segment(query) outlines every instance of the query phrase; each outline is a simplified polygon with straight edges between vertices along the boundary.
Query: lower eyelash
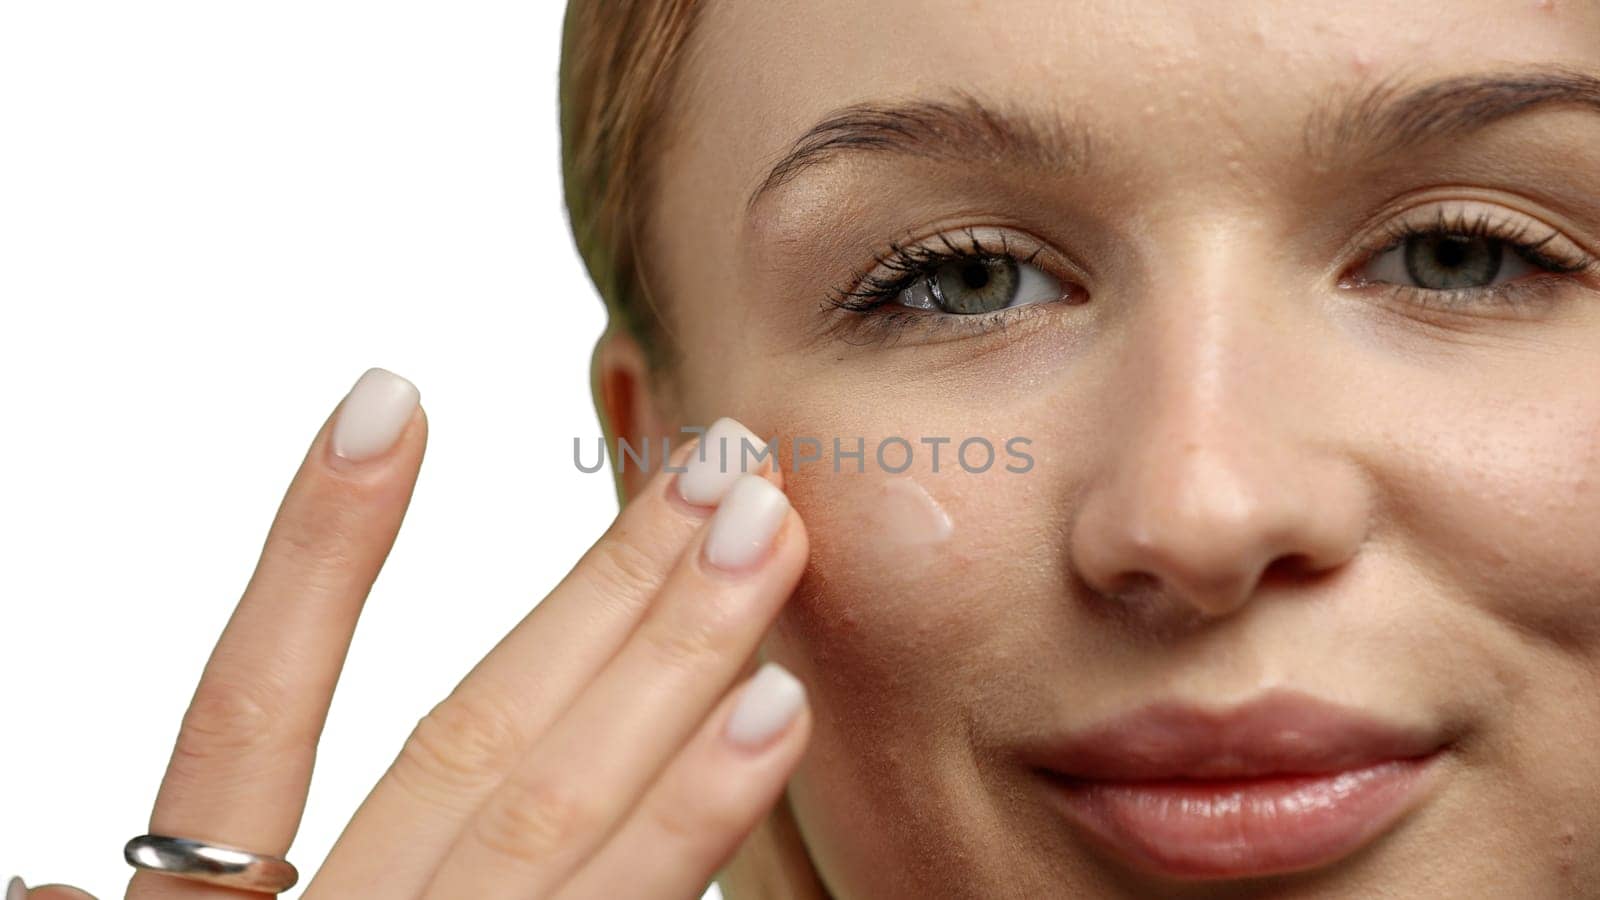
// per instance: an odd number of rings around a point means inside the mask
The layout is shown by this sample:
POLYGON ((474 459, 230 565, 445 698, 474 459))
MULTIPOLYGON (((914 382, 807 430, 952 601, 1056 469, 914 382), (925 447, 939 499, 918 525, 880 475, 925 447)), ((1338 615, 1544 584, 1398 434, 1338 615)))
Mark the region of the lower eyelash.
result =
POLYGON ((928 312, 909 308, 877 312, 853 311, 835 321, 827 328, 824 336, 836 338, 843 343, 853 346, 883 345, 891 347, 896 339, 916 328, 933 343, 945 334, 950 338, 973 336, 996 331, 1001 331, 1027 317, 1041 313, 1051 304, 1035 303, 986 313, 965 315, 928 312))
POLYGON ((1562 293, 1572 282, 1556 274, 1548 274, 1486 287, 1439 290, 1389 283, 1379 284, 1385 294, 1401 302, 1425 308, 1447 311, 1474 310, 1477 315, 1485 308, 1503 310, 1510 313, 1539 311, 1562 299, 1562 293))
POLYGON ((1382 287, 1389 296, 1424 307, 1451 310, 1488 306, 1511 308, 1537 307, 1555 301, 1569 280, 1560 276, 1584 273, 1596 265, 1596 260, 1586 254, 1576 259, 1563 259, 1542 251, 1542 247, 1558 236, 1554 230, 1539 240, 1529 240, 1526 236, 1531 227, 1525 222, 1510 228, 1485 211, 1470 219, 1460 212, 1449 218, 1441 207, 1431 225, 1404 222, 1386 227, 1384 240, 1378 248, 1367 254, 1367 259, 1392 250, 1413 238, 1447 236, 1483 237, 1501 243, 1527 262, 1544 270, 1539 276, 1488 286, 1446 289, 1433 289, 1401 284, 1372 282, 1368 284, 1382 287))

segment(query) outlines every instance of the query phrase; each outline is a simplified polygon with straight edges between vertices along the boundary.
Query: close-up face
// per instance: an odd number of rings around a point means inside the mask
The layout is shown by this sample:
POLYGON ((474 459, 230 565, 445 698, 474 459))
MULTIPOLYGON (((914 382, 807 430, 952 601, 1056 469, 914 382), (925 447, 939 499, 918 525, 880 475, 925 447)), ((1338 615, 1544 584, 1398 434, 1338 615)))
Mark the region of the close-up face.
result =
POLYGON ((807 573, 761 649, 808 686, 816 729, 785 801, 818 878, 833 897, 1600 897, 1600 146, 1600 4, 1573 0, 1219 4, 932 0, 829 0, 790 4, 719 1, 700 9, 651 161, 657 170, 645 266, 674 355, 649 385, 664 431, 732 416, 782 449, 787 490, 811 540, 807 573), (794 438, 817 439, 820 460, 795 464, 794 438))

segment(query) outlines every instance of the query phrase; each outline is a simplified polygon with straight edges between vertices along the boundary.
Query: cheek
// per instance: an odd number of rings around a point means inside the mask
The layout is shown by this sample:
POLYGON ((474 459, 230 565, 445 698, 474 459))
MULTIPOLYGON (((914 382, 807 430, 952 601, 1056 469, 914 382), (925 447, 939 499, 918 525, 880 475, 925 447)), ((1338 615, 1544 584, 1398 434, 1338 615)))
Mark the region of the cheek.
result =
POLYGON ((1036 516, 1020 515, 1029 478, 1002 470, 973 475, 944 462, 936 475, 924 459, 898 475, 875 470, 870 455, 866 473, 834 472, 829 459, 785 473, 790 497, 806 523, 812 552, 801 585, 773 628, 774 657, 801 668, 819 694, 817 705, 846 728, 894 729, 924 735, 949 730, 980 697, 978 685, 994 686, 987 673, 1017 652, 1016 630, 1007 624, 1040 619, 1021 606, 1039 593, 1014 583, 1018 562, 1007 548, 1038 545, 1038 538, 1022 533, 1039 525, 1036 516))
POLYGON ((1385 491, 1395 505, 1395 520, 1406 533, 1404 543, 1419 543, 1417 564, 1438 573, 1451 590, 1497 619, 1515 625, 1520 633, 1538 635, 1571 652, 1600 657, 1600 459, 1600 397, 1561 397, 1491 408, 1462 405, 1458 415, 1414 419, 1435 424, 1373 469, 1390 475, 1385 491))
POLYGON ((937 402, 890 402, 871 394, 841 402, 854 391, 820 373, 775 375, 770 365, 760 387, 742 392, 732 408, 762 437, 777 436, 788 496, 806 524, 811 550, 803 581, 775 624, 767 649, 771 657, 794 669, 819 694, 815 706, 844 725, 901 729, 906 736, 949 730, 994 691, 995 679, 1030 670, 1028 657, 1049 650, 1048 634, 1057 633, 1068 607, 1061 602, 1065 510, 1060 491, 1077 471, 1047 452, 1053 447, 1077 445, 1065 431, 1084 420, 1055 397, 967 406, 939 393, 937 402), (808 437, 821 444, 806 449, 821 460, 796 462, 796 440, 808 437), (834 455, 835 438, 845 450, 865 449, 864 462, 834 455))
POLYGON ((790 496, 806 522, 813 550, 801 584, 775 630, 799 657, 814 661, 824 678, 849 690, 869 689, 877 699, 887 702, 898 695, 931 689, 942 682, 942 675, 928 672, 928 661, 940 659, 954 627, 971 623, 972 612, 962 595, 979 558, 965 541, 976 524, 962 495, 924 477, 877 473, 835 474, 827 461, 787 473, 790 496))

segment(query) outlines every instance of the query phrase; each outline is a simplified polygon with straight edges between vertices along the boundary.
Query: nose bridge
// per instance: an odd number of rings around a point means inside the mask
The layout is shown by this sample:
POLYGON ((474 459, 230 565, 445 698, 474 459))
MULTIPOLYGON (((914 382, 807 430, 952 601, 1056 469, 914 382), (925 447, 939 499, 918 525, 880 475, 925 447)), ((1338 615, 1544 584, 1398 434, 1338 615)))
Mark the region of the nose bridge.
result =
POLYGON ((1296 319, 1273 305, 1295 302, 1271 288, 1272 276, 1240 258, 1250 252, 1241 244, 1211 241, 1187 253, 1164 256, 1169 265, 1143 296, 1132 299, 1112 394, 1122 400, 1110 414, 1116 426, 1097 480, 1082 495, 1073 534, 1076 567, 1090 585, 1107 594, 1156 583, 1161 596, 1210 618, 1228 614, 1249 601, 1264 571, 1282 561, 1313 570, 1338 563, 1360 543, 1365 519, 1359 494, 1338 461, 1308 440, 1307 426, 1317 414, 1306 406, 1316 394, 1314 364, 1294 337, 1296 319))
POLYGON ((1130 350, 1120 376, 1136 387, 1128 415, 1130 449, 1143 458, 1121 472, 1130 486, 1167 495, 1174 511, 1216 516, 1216 524, 1242 517, 1258 504, 1259 485, 1282 446, 1282 433, 1293 430, 1281 400, 1296 393, 1293 384, 1307 373, 1289 370, 1278 358, 1289 342, 1250 290, 1237 282, 1230 285, 1197 263, 1188 269, 1204 273, 1179 287, 1155 291, 1139 312, 1146 320, 1129 330, 1130 350))

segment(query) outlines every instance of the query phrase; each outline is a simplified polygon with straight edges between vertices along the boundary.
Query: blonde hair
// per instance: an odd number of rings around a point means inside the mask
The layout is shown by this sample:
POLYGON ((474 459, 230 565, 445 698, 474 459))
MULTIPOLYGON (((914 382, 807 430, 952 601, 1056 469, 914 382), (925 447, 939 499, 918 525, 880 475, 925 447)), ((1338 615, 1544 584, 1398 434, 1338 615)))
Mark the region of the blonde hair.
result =
MULTIPOLYGON (((659 131, 702 0, 570 0, 564 21, 559 96, 565 202, 577 248, 616 325, 626 328, 639 340, 653 369, 663 366, 676 351, 643 269, 639 237, 652 210, 655 147, 646 140, 659 131)), ((716 879, 726 896, 762 900, 817 900, 826 896, 802 851, 786 855, 779 845, 802 846, 786 801, 781 801, 716 879)))
POLYGON ((669 346, 661 312, 644 274, 639 236, 651 211, 653 177, 650 136, 657 133, 700 4, 698 0, 571 0, 565 15, 559 76, 559 102, 565 200, 576 245, 614 323, 623 326, 639 340, 653 369, 662 366, 675 349, 669 346))

